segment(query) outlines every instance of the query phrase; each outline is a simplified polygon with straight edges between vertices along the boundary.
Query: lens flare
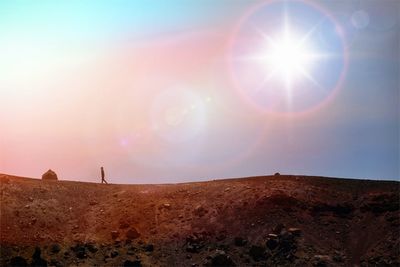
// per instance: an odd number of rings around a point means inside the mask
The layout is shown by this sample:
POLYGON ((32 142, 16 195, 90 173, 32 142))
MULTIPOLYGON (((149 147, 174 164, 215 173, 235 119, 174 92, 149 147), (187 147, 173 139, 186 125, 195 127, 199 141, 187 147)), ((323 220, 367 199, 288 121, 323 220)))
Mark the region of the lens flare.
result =
POLYGON ((286 114, 302 114, 320 106, 333 96, 343 81, 347 64, 347 51, 340 25, 327 13, 317 6, 301 1, 269 1, 256 6, 243 16, 234 31, 228 52, 228 61, 230 73, 235 86, 244 100, 263 112, 286 114))

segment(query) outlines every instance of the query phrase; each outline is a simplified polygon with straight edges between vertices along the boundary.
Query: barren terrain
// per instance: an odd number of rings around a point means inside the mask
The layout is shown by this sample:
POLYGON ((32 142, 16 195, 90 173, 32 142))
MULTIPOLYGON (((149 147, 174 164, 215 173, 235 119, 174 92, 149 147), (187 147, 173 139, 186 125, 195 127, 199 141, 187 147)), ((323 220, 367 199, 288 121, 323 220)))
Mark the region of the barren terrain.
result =
POLYGON ((389 181, 377 181, 282 175, 178 184, 154 185, 129 185, 101 184, 67 181, 46 181, 0 174, 1 188, 1 262, 1 266, 228 266, 400 266, 399 245, 399 182, 389 181))

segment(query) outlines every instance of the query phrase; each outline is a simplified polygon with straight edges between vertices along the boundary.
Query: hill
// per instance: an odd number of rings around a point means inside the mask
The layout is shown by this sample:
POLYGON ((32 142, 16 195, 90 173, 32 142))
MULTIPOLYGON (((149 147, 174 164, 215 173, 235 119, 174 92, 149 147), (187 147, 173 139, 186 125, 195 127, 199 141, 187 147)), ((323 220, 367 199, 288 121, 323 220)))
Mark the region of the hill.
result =
POLYGON ((1 190, 1 217, 0 224, 1 266, 14 266, 28 264, 42 266, 255 266, 400 266, 399 249, 400 245, 399 228, 399 182, 341 179, 317 177, 278 175, 191 183, 156 185, 131 185, 101 184, 67 181, 46 181, 0 174, 1 190))

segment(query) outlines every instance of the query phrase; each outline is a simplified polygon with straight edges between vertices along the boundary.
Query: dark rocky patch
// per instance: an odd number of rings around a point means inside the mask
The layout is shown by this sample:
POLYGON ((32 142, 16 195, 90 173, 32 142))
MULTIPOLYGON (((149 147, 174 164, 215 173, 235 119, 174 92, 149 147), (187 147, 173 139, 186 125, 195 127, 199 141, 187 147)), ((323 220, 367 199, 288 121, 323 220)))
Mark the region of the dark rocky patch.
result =
POLYGON ((9 266, 12 267, 27 267, 28 265, 28 263, 26 259, 20 256, 15 257, 11 258, 10 263, 9 261, 9 266))

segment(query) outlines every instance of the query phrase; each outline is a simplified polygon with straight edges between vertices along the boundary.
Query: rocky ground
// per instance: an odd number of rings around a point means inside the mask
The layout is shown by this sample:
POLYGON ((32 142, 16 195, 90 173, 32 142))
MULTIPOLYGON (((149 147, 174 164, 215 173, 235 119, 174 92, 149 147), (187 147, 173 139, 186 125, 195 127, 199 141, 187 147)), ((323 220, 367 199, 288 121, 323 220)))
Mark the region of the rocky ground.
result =
POLYGON ((67 181, 49 181, 1 175, 1 218, 0 222, 1 246, 1 266, 400 266, 399 207, 399 182, 371 181, 282 175, 168 185, 107 185, 67 181))

